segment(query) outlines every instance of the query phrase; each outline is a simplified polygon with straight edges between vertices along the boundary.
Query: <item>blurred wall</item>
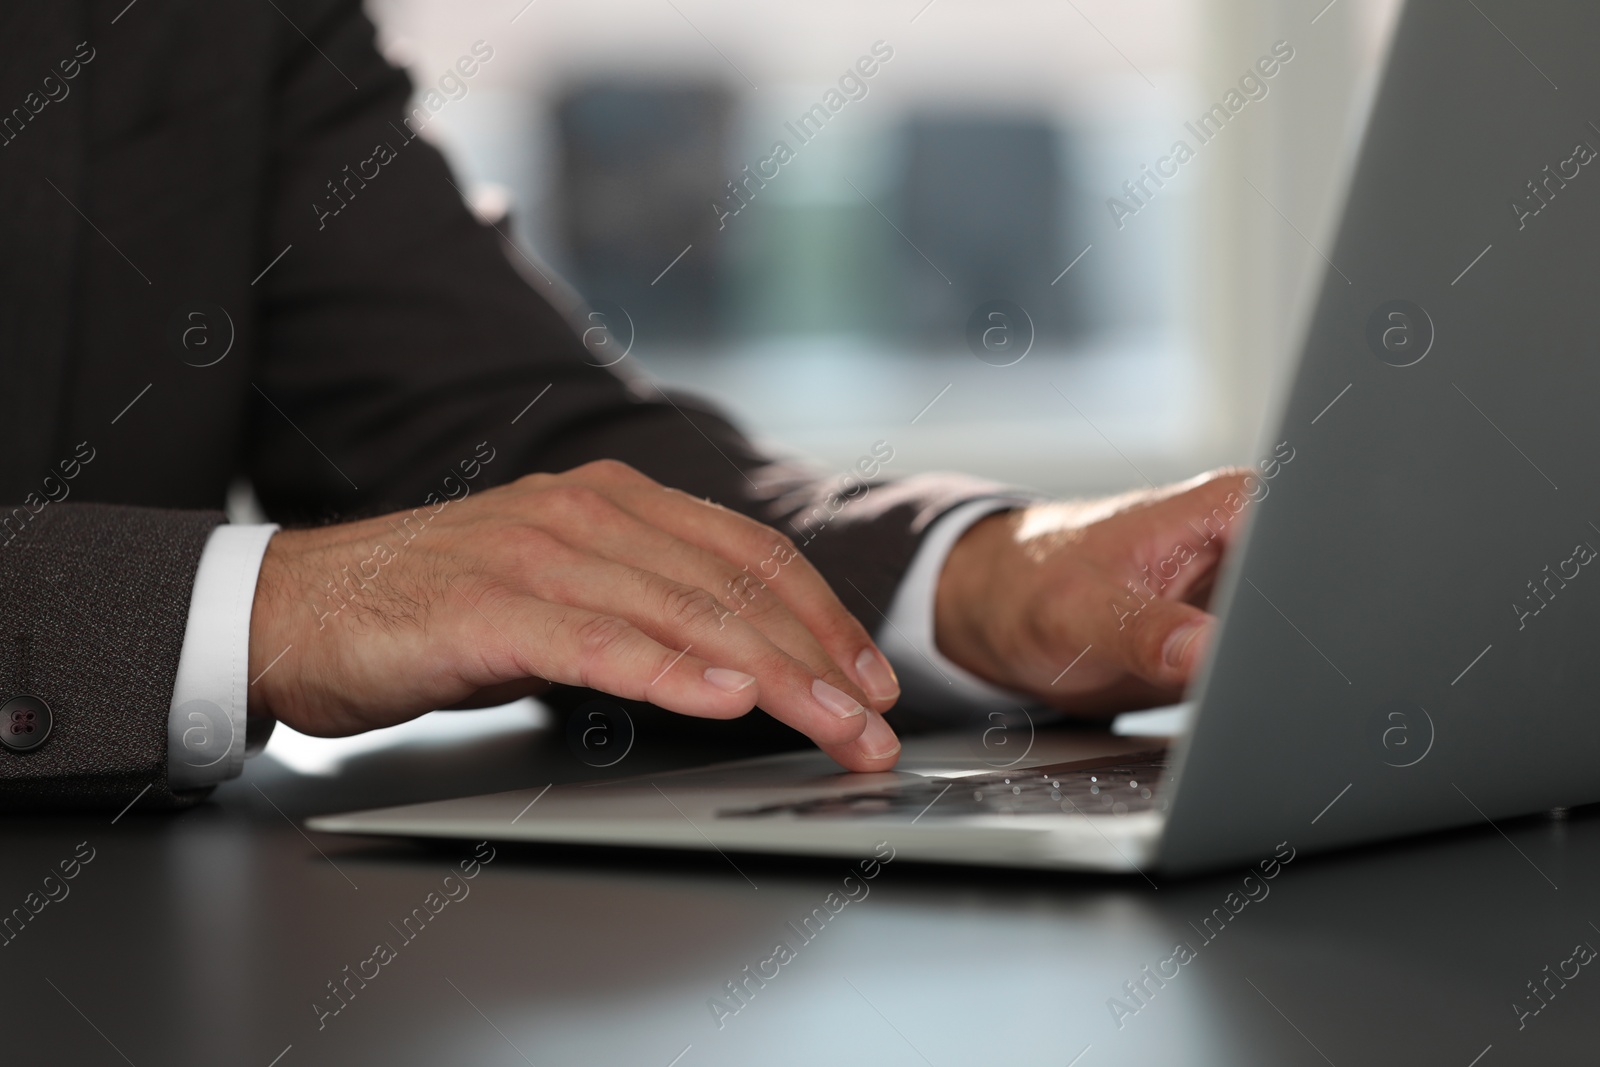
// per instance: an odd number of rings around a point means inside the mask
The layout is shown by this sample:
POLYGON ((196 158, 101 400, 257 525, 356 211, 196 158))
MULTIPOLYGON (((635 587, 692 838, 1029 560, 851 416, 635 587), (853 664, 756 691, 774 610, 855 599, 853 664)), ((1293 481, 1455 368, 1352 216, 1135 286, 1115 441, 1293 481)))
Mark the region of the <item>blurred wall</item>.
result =
POLYGON ((1400 0, 1317 0, 1311 5, 1283 0, 1206 0, 1204 60, 1213 83, 1227 83, 1255 60, 1250 42, 1266 39, 1290 41, 1296 51, 1294 75, 1274 87, 1273 107, 1262 111, 1263 122, 1242 128, 1233 152, 1220 153, 1208 181, 1196 245, 1196 330, 1222 390, 1233 398, 1232 414, 1219 407, 1209 432, 1235 457, 1251 457, 1276 416, 1274 401, 1295 356, 1309 302, 1328 267, 1321 255, 1333 242, 1349 167, 1353 162, 1400 0))

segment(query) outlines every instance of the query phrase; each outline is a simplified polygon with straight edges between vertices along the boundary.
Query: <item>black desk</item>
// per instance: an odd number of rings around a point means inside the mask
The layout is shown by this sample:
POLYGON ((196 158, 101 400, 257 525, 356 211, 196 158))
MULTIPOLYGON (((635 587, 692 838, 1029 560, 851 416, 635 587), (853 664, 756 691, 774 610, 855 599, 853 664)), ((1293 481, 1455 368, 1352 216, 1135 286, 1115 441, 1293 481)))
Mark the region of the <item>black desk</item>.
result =
MULTIPOLYGON (((1195 927, 1241 883, 1237 873, 1179 883, 892 865, 719 1028, 708 1002, 739 977, 842 882, 844 863, 500 848, 467 888, 406 942, 398 926, 473 849, 467 844, 428 848, 302 833, 292 820, 317 812, 600 776, 574 759, 557 732, 524 727, 454 745, 369 752, 331 778, 299 774, 266 754, 200 810, 179 816, 7 819, 0 877, 0 911, 17 907, 85 840, 95 858, 1 948, 5 1064, 153 1065, 633 1065, 874 1064, 1204 1065, 1553 1064, 1596 1062, 1600 965, 1585 966, 1520 1028, 1513 1003, 1534 1004, 1526 986, 1561 968, 1578 942, 1600 943, 1600 816, 1535 819, 1328 857, 1300 856, 1207 945, 1195 927), (1108 1000, 1136 1006, 1123 987, 1169 957, 1180 939, 1197 954, 1118 1026, 1108 1000), (334 1004, 327 985, 362 967, 379 941, 399 948, 337 1014, 319 1018, 315 1003, 334 1004)), ((645 744, 621 769, 639 771, 692 761, 684 750, 645 744)))

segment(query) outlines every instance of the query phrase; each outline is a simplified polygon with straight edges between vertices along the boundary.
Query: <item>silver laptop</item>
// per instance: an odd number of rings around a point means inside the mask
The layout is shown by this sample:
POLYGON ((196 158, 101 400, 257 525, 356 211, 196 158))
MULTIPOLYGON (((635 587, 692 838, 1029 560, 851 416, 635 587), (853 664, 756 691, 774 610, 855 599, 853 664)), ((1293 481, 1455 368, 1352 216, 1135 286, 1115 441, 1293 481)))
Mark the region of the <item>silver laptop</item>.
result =
POLYGON ((1292 448, 1220 579, 1215 606, 1224 619, 1183 728, 1171 738, 1039 729, 1020 756, 1001 759, 979 730, 909 739, 894 773, 846 775, 819 753, 795 753, 675 773, 312 818, 317 831, 864 857, 888 841, 898 857, 952 863, 1182 874, 1600 801, 1600 564, 1600 402, 1600 144, 1600 68, 1588 53, 1600 37, 1600 5, 1413 0, 1402 13, 1294 376, 1263 457, 1292 448))

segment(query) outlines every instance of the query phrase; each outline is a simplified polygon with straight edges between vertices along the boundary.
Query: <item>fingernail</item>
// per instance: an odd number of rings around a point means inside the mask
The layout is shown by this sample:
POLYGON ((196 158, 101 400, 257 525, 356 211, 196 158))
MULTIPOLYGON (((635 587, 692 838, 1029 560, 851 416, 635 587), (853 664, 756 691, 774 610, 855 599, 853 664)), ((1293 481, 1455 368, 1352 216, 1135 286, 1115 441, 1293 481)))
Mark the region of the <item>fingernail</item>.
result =
POLYGON ((814 680, 812 687, 813 696, 823 707, 838 718, 848 719, 862 714, 867 710, 846 693, 828 684, 819 678, 814 680))
POLYGON ((757 680, 754 676, 742 672, 726 669, 713 667, 707 669, 704 673, 704 677, 707 682, 719 689, 730 694, 736 694, 746 689, 757 680))
POLYGON ((1210 624, 1206 619, 1184 624, 1171 633, 1164 644, 1163 655, 1166 664, 1171 667, 1180 667, 1189 647, 1194 641, 1210 624))
POLYGON ((900 686, 892 667, 882 653, 873 648, 865 648, 857 657, 855 663, 856 672, 860 683, 869 696, 875 700, 891 700, 897 698, 900 692, 900 686))
POLYGON ((855 743, 859 750, 870 759, 885 759, 893 756, 899 752, 901 745, 893 730, 880 715, 871 714, 864 730, 855 743))

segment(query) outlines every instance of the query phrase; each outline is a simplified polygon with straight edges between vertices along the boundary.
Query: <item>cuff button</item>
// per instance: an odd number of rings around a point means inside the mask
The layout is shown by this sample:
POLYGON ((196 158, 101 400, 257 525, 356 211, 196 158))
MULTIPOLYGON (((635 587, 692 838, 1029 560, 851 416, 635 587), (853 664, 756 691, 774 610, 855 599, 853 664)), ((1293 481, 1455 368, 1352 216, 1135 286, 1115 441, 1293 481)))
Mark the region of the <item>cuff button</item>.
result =
POLYGON ((53 716, 49 706, 41 699, 27 695, 18 695, 7 700, 0 707, 0 744, 13 751, 26 752, 36 750, 48 740, 52 730, 53 716))

